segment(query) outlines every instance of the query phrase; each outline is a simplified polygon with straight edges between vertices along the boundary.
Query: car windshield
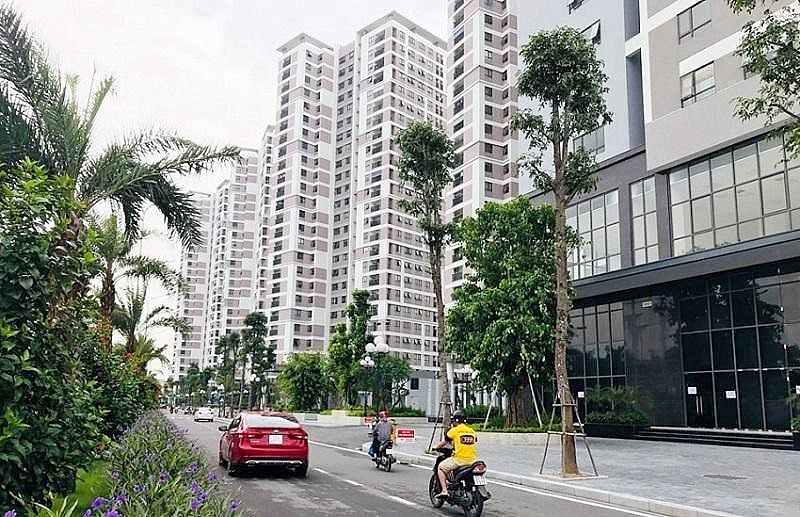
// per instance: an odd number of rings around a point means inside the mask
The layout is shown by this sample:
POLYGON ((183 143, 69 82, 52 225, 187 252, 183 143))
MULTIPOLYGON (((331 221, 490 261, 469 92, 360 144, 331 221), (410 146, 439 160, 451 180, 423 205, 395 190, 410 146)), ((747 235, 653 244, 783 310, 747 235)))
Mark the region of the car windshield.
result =
POLYGON ((211 411, 210 408, 204 407, 202 407, 197 409, 197 412, 209 412, 211 411))
POLYGON ((246 415, 245 420, 246 426, 252 428, 267 428, 265 427, 295 429, 300 428, 299 424, 278 416, 246 415))

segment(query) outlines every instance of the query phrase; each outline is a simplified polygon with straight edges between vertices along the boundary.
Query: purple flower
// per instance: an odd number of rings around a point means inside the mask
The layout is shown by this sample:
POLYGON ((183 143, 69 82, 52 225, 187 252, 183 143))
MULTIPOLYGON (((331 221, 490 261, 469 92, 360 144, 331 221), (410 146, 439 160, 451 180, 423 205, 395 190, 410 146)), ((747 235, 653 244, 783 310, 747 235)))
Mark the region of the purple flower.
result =
POLYGON ((211 471, 207 476, 207 480, 213 482, 217 480, 217 476, 216 471, 211 471))
POLYGON ((111 510, 106 512, 104 517, 121 517, 119 513, 115 510, 111 510))
POLYGON ((199 500, 204 503, 205 502, 208 500, 208 496, 205 492, 201 492, 198 497, 199 500))
POLYGON ((230 504, 230 510, 234 511, 235 510, 239 507, 239 503, 236 501, 231 501, 230 504))
POLYGON ((141 486, 137 484, 136 484, 132 486, 134 492, 137 493, 141 492, 142 490, 141 486))
POLYGON ((161 470, 160 475, 160 482, 166 482, 169 478, 169 472, 166 470, 161 470))
POLYGON ((192 499, 190 503, 190 510, 196 512, 199 510, 203 503, 201 501, 194 499, 192 499))
POLYGON ((83 514, 83 516, 81 517, 91 517, 92 513, 92 511, 91 509, 87 509, 83 514))
POLYGON ((195 480, 194 479, 191 483, 190 488, 191 493, 194 494, 201 490, 201 487, 199 483, 195 480))
POLYGON ((197 463, 198 462, 192 462, 185 470, 186 472, 191 473, 196 473, 199 471, 199 467, 197 463))
POLYGON ((125 502, 127 498, 127 494, 123 492, 119 494, 114 498, 115 503, 116 502, 125 502))
POLYGON ((17 515, 16 511, 12 509, 13 510, 6 511, 3 515, 3 517, 17 517, 17 515))
POLYGON ((98 497, 92 502, 91 507, 92 511, 100 509, 104 505, 105 501, 103 497, 98 497))
POLYGON ((120 477, 120 472, 116 471, 112 471, 111 475, 109 476, 114 480, 118 480, 120 477))

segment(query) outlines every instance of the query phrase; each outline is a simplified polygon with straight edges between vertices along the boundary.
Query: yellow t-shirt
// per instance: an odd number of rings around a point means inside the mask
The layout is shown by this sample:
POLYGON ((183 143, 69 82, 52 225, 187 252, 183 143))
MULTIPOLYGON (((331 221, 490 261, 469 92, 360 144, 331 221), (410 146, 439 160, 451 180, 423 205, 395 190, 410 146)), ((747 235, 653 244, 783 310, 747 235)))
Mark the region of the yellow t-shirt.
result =
POLYGON ((454 449, 453 458, 461 462, 470 463, 477 460, 477 434, 472 428, 462 423, 450 429, 447 433, 447 437, 453 441, 454 449))

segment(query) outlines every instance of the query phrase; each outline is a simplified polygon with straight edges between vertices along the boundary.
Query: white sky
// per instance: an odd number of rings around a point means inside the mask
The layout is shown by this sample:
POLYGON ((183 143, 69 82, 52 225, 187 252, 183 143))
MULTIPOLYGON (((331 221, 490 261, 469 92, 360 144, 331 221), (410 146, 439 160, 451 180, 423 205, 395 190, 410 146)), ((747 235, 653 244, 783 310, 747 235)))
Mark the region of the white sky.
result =
MULTIPOLYGON (((152 127, 170 130, 201 143, 258 148, 264 128, 275 119, 278 47, 302 31, 333 46, 352 41, 358 30, 394 9, 440 37, 447 37, 446 0, 10 0, 60 71, 77 75, 85 92, 96 69, 98 76, 113 75, 116 80, 115 95, 107 100, 95 126, 94 146, 102 146, 121 135, 152 127)), ((164 259, 179 268, 180 246, 170 241, 155 209, 145 213, 145 227, 156 233, 140 247, 143 253, 164 259)), ((179 179, 180 186, 211 193, 221 177, 217 174, 199 179, 179 179)), ((148 291, 149 306, 174 305, 174 298, 153 284, 148 291)), ((171 358, 173 337, 170 331, 150 332, 158 342, 171 344, 165 355, 171 358)), ((163 367, 151 363, 156 371, 163 367)))

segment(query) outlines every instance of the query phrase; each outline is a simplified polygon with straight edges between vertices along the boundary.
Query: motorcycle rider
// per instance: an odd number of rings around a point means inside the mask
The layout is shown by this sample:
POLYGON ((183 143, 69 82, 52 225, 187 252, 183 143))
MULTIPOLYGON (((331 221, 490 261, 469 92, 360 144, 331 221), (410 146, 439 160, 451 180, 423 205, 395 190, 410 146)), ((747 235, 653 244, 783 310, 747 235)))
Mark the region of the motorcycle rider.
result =
POLYGON ((374 456, 378 454, 383 443, 390 440, 393 432, 393 426, 388 420, 388 412, 385 410, 381 410, 378 414, 378 420, 373 429, 373 441, 372 446, 370 449, 370 456, 374 456))
POLYGON ((436 497, 443 498, 448 497, 447 480, 448 474, 459 467, 469 465, 477 461, 477 434, 470 426, 466 424, 466 416, 462 411, 458 410, 451 417, 453 425, 446 433, 446 440, 437 445, 437 448, 441 448, 446 447, 448 442, 452 442, 454 451, 451 456, 440 463, 437 474, 440 483, 441 491, 436 497))

